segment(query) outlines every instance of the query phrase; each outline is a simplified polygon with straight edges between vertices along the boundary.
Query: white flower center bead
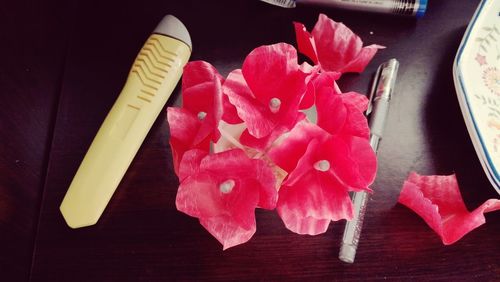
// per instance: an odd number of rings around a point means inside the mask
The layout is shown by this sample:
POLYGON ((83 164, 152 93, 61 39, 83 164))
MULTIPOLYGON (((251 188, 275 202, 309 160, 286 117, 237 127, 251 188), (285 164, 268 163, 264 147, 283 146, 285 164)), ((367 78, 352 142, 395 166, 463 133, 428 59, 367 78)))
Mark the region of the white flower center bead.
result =
POLYGON ((269 107, 272 113, 277 113, 279 111, 281 104, 281 100, 278 98, 272 98, 269 102, 269 107))
POLYGON ((200 111, 197 116, 199 120, 204 120, 207 115, 207 113, 202 111, 200 111))
POLYGON ((324 172, 329 170, 330 169, 330 165, 329 161, 325 160, 320 160, 314 164, 314 167, 316 170, 324 172))
POLYGON ((219 185, 219 188, 222 193, 227 194, 231 192, 235 185, 235 181, 231 179, 225 181, 219 185))

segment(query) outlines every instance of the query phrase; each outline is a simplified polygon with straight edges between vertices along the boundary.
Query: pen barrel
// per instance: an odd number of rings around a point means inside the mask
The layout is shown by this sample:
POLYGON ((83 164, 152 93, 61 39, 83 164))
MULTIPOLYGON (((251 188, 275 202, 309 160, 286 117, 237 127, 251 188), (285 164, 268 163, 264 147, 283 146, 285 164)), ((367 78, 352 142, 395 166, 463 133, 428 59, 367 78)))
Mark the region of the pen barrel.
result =
MULTIPOLYGON (((369 125, 370 129, 370 133, 372 137, 378 137, 378 140, 382 138, 385 125, 389 109, 389 100, 384 98, 378 97, 373 102, 373 109, 370 115, 369 125)), ((378 148, 372 148, 376 151, 378 148)))
POLYGON ((425 11, 427 0, 421 0, 412 1, 402 0, 375 0, 371 1, 349 0, 296 0, 295 3, 311 4, 315 4, 351 10, 382 13, 409 16, 422 16, 425 11))
POLYGON ((353 263, 354 261, 361 234, 363 224, 364 216, 370 195, 365 192, 358 192, 353 193, 352 200, 354 208, 353 220, 346 222, 345 229, 339 254, 339 259, 345 262, 349 263, 353 263))
POLYGON ((124 87, 100 128, 81 164, 73 180, 61 205, 60 209, 68 225, 73 228, 81 227, 95 224, 101 215, 157 117, 173 91, 181 76, 183 67, 188 61, 191 51, 188 45, 176 39, 158 34, 152 34, 141 49, 131 69, 124 87))

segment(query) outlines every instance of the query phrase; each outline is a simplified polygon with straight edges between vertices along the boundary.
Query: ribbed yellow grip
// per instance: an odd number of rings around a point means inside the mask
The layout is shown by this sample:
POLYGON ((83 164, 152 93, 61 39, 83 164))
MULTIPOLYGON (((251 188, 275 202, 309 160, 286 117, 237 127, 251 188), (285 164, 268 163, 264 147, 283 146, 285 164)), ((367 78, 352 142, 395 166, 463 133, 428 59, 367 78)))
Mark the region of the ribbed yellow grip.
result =
POLYGON ((70 186, 60 207, 62 213, 68 225, 73 228, 77 228, 92 225, 97 222, 129 166, 154 122, 170 96, 181 76, 183 68, 190 56, 191 50, 185 43, 167 36, 154 34, 149 37, 136 59, 129 74, 127 81, 121 93, 100 128, 80 166, 70 186))

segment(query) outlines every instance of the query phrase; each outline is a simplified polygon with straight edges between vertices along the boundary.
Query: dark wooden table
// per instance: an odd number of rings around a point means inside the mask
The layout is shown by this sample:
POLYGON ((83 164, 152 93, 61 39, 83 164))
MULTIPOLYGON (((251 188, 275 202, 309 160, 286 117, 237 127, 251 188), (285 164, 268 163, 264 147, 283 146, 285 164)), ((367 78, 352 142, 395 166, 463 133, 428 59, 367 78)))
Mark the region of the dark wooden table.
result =
MULTIPOLYGON (((489 198, 498 198, 483 172, 467 133, 456 97, 452 77, 452 63, 462 36, 479 0, 431 0, 426 16, 419 20, 349 12, 317 7, 282 9, 256 1, 126 1, 110 3, 103 1, 12 1, 0 8, 0 50, 3 56, 0 70, 0 281, 32 281, 215 280, 373 280, 432 280, 436 279, 492 281, 500 279, 500 213, 486 214, 487 223, 451 246, 444 246, 436 234, 416 215, 396 202, 400 189, 410 170, 425 174, 448 174, 456 172, 466 204, 470 210, 489 198), (211 62, 223 75, 240 66, 247 53, 257 46, 279 42, 295 43, 292 21, 301 21, 311 29, 320 12, 346 24, 362 37, 366 44, 378 43, 388 47, 378 54, 363 74, 344 76, 340 84, 343 88, 366 93, 372 75, 378 64, 392 57, 400 59, 401 67, 385 136, 379 151, 379 169, 355 264, 347 265, 337 259, 344 222, 335 222, 325 234, 317 236, 300 236, 288 231, 275 212, 257 211, 257 233, 248 243, 223 251, 219 243, 206 232, 196 220, 176 211, 174 203, 178 181, 173 172, 166 114, 161 114, 97 225, 75 230, 66 225, 59 211, 59 205, 94 135, 120 91, 135 56, 156 23, 167 13, 174 14, 183 21, 191 33, 194 49, 191 59, 211 62)), ((179 104, 178 88, 167 105, 179 104)))

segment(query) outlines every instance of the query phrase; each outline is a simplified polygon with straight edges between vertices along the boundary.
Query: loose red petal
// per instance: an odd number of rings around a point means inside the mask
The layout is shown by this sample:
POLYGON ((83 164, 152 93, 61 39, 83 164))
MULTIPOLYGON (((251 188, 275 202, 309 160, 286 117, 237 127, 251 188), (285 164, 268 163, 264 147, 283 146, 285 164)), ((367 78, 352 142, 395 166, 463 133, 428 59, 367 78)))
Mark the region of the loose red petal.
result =
POLYGON ((411 209, 423 218, 426 223, 441 237, 443 244, 447 245, 452 244, 474 229, 485 223, 484 213, 493 211, 500 210, 500 200, 496 199, 490 199, 477 208, 473 212, 469 212, 463 202, 459 189, 455 174, 447 176, 422 176, 412 171, 407 181, 404 184, 399 198, 399 202, 411 209))

